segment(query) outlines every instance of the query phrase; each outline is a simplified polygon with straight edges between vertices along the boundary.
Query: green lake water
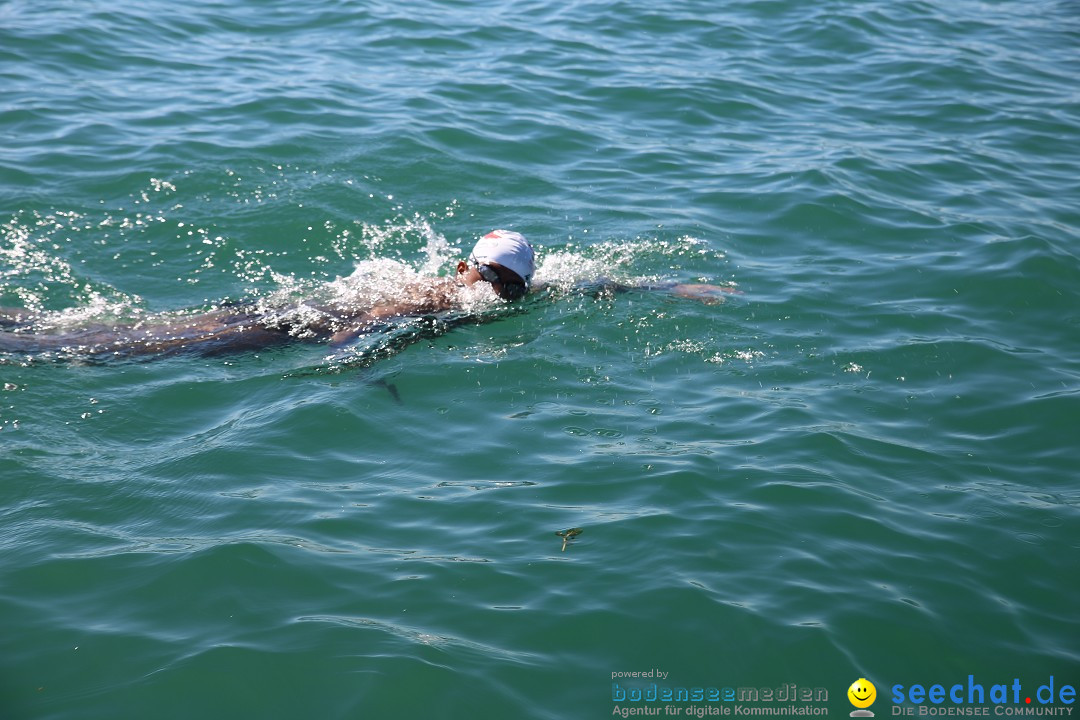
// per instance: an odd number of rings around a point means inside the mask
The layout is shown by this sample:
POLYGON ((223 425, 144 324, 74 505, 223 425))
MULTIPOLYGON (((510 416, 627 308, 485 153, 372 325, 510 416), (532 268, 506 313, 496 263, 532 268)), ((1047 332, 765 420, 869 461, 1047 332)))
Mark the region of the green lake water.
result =
POLYGON ((535 243, 544 292, 451 329, 404 325, 339 350, 317 342, 229 355, 94 361, 10 353, 0 355, 0 718, 605 718, 622 709, 655 709, 669 716, 789 706, 849 716, 848 686, 861 677, 876 684, 878 719, 921 708, 1076 711, 1060 690, 1080 685, 1080 9, 1073 0, 960 2, 500 0, 137 3, 3 0, 0 4, 0 306, 29 309, 41 328, 74 328, 234 301, 305 297, 363 267, 442 276, 490 228, 518 229, 535 243), (826 690, 820 702, 648 700, 652 688, 789 688, 826 690), (911 685, 1004 684, 1021 694, 1003 703, 912 702, 911 685), (712 306, 643 287, 614 295, 592 291, 601 277, 635 285, 708 282, 739 290, 712 306), (1036 692, 1054 678, 1052 703, 1036 692))

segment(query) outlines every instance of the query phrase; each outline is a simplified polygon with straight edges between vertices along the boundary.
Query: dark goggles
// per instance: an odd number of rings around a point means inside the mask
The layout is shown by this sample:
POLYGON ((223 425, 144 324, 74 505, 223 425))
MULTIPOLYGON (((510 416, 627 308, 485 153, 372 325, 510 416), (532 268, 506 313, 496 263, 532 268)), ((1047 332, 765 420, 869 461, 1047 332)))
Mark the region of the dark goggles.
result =
POLYGON ((493 267, 487 264, 480 264, 473 255, 469 259, 482 279, 492 284, 498 283, 502 288, 500 296, 508 300, 514 300, 524 296, 527 291, 527 286, 525 283, 516 281, 508 281, 501 278, 493 267))

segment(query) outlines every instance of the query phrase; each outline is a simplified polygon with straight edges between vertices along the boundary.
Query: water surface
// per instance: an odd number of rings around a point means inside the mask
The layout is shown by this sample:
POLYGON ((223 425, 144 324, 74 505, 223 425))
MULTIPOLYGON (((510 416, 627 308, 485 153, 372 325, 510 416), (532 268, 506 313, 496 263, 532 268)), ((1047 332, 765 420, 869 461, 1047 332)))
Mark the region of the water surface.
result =
POLYGON ((113 4, 10 1, 0 6, 0 305, 31 309, 54 328, 309 293, 372 262, 393 261, 411 273, 440 275, 488 229, 507 226, 531 237, 551 289, 493 321, 396 339, 376 335, 343 354, 315 343, 221 357, 85 363, 7 355, 0 362, 0 709, 10 718, 193 717, 610 717, 612 672, 661 668, 678 685, 827 687, 830 716, 850 712, 845 690, 859 676, 878 684, 878 714, 890 712, 889 686, 964 680, 1079 683, 1077 430, 1080 344, 1080 101, 1080 15, 1074 2, 666 2, 231 2, 113 4), (733 284, 742 292, 715 306, 643 290, 608 296, 574 290, 598 278, 733 284), (583 528, 565 549, 555 532, 583 528))

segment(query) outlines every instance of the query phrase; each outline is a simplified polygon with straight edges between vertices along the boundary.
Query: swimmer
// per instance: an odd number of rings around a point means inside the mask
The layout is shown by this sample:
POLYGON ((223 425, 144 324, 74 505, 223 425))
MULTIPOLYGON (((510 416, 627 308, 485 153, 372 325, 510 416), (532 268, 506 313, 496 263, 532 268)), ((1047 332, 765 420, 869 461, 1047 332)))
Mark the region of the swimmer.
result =
MULTIPOLYGON (((285 309, 261 309, 252 304, 226 306, 200 314, 133 322, 112 326, 93 326, 61 332, 33 332, 34 317, 24 310, 0 308, 0 353, 19 354, 56 353, 78 357, 125 357, 187 353, 210 355, 275 347, 299 340, 328 342, 339 348, 362 336, 386 328, 396 319, 441 315, 457 310, 465 312, 477 293, 486 289, 509 303, 523 298, 534 289, 535 251, 527 239, 518 232, 499 229, 481 237, 466 260, 459 261, 451 277, 412 279, 397 287, 392 297, 361 305, 353 298, 314 303, 305 302, 285 309)), ((707 303, 718 302, 721 294, 732 289, 709 285, 673 285, 666 289, 674 294, 707 303)), ((626 286, 610 285, 610 290, 627 290, 626 286)))

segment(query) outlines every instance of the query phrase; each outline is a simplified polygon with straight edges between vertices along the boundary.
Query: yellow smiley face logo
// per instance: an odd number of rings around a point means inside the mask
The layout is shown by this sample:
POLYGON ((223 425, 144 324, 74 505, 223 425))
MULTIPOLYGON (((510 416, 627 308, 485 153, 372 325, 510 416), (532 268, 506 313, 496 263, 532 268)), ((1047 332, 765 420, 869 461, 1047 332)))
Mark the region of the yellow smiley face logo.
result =
POLYGON ((868 707, 873 704, 876 698, 876 689, 874 685, 864 678, 860 678, 851 685, 848 690, 848 697, 851 703, 857 708, 863 709, 868 707))

